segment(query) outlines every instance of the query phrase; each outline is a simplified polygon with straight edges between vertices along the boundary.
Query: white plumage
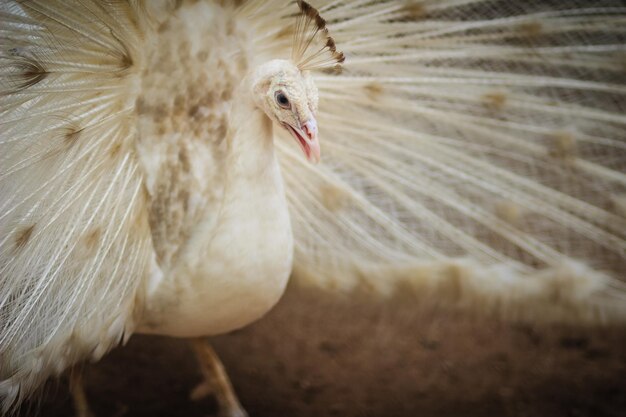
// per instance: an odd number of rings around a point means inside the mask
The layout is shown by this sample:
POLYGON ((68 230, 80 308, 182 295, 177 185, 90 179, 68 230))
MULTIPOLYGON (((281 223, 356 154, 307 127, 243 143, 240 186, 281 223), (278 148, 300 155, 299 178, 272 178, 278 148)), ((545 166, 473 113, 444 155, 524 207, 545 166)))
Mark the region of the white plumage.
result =
POLYGON ((366 285, 383 294, 407 281, 423 294, 516 317, 576 322, 623 321, 626 309, 623 280, 626 263, 626 9, 617 2, 527 2, 515 6, 503 1, 466 0, 373 2, 356 0, 314 2, 346 59, 342 72, 298 70, 330 65, 339 59, 333 44, 293 73, 285 60, 301 58, 297 47, 291 56, 294 34, 304 30, 297 6, 278 1, 218 2, 79 2, 22 1, 0 4, 0 393, 6 408, 30 394, 45 379, 88 357, 97 359, 136 330, 178 336, 214 334, 245 325, 268 310, 282 293, 293 262, 294 276, 336 291, 366 285), (257 80, 278 74, 291 98, 295 116, 315 115, 322 149, 322 165, 309 165, 280 125, 290 121, 267 106, 275 96, 256 95, 257 80))

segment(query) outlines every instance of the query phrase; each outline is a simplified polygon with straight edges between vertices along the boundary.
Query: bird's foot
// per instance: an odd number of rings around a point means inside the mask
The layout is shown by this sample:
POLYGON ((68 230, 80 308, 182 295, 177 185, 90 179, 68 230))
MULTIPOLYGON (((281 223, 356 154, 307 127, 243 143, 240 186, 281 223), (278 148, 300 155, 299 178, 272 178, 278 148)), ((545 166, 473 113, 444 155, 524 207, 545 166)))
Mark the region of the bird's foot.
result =
POLYGON ((220 396, 210 382, 206 380, 204 380, 193 389, 190 394, 190 399, 193 401, 199 401, 211 395, 215 396, 215 397, 218 402, 219 411, 216 417, 248 417, 247 413, 239 403, 234 393, 231 393, 231 399, 227 399, 224 395, 220 396))
POLYGON ((221 362, 207 341, 202 339, 193 339, 192 343, 200 364, 204 380, 193 389, 190 394, 190 400, 197 401, 210 395, 213 395, 217 401, 219 409, 218 417, 248 417, 248 415, 239 402, 228 377, 221 362))
POLYGON ((82 369, 75 368, 70 371, 70 388, 74 405, 75 417, 95 417, 89 406, 84 388, 82 373, 82 369))

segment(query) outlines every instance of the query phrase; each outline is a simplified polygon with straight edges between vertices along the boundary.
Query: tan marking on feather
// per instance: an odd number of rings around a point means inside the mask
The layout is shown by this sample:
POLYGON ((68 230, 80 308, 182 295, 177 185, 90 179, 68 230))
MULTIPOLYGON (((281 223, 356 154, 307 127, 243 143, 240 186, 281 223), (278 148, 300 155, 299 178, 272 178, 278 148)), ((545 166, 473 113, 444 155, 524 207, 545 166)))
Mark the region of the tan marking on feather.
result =
POLYGON ((66 145, 71 146, 75 144, 77 142, 80 135, 83 130, 82 128, 74 128, 72 129, 64 135, 64 141, 66 145))
POLYGON ((92 250, 96 248, 99 244, 102 233, 102 229, 99 227, 95 227, 88 231, 85 235, 83 241, 84 244, 87 249, 92 250))
POLYGON ((112 144, 109 154, 111 158, 115 159, 120 152, 122 147, 122 144, 118 142, 117 142, 113 144, 112 144))
POLYGON ((170 28, 170 22, 171 21, 167 20, 160 24, 157 30, 158 33, 163 33, 169 30, 170 28))
POLYGON ((419 20, 424 19, 427 15, 427 10, 424 4, 413 1, 409 1, 402 7, 401 12, 406 15, 406 18, 412 20, 419 20))
POLYGON ((343 67, 338 65, 336 65, 336 66, 328 68, 325 68, 321 70, 322 73, 330 75, 339 75, 343 73, 343 67))
POLYGON ((245 55, 241 54, 239 54, 237 60, 237 69, 242 73, 246 73, 249 67, 248 60, 245 55))
POLYGON ((230 101, 230 100, 232 97, 232 95, 234 87, 232 87, 229 85, 227 85, 225 89, 222 92, 220 96, 221 101, 230 101))
POLYGON ((197 59, 202 62, 206 62, 209 56, 209 55, 208 51, 204 50, 197 52, 197 59))
POLYGON ((16 78, 17 84, 15 87, 15 91, 20 91, 32 87, 45 79, 49 74, 41 62, 37 61, 36 59, 19 56, 16 56, 13 64, 17 71, 16 78))
POLYGON ((507 95, 502 92, 494 92, 492 93, 485 94, 481 97, 482 103, 483 101, 484 106, 491 110, 496 111, 501 111, 506 104, 507 100, 507 95))
POLYGON ((190 55, 191 48, 190 43, 188 40, 184 40, 182 41, 181 41, 176 49, 177 53, 180 57, 184 59, 188 59, 190 55))
POLYGON ((507 222, 513 225, 517 225, 521 220, 523 214, 523 210, 519 205, 512 201, 508 200, 501 200, 495 203, 494 211, 497 216, 507 222))
POLYGON ((284 26, 275 36, 275 39, 280 40, 290 39, 293 37, 294 31, 294 26, 292 24, 284 26))
POLYGON ((549 136, 548 139, 547 149, 548 155, 556 159, 560 159, 564 162, 571 162, 576 158, 578 153, 576 140, 572 133, 562 131, 560 132, 556 132, 549 136))
POLYGON ((328 210, 333 212, 339 210, 343 208, 347 205, 348 201, 348 196, 346 192, 341 188, 330 184, 327 184, 320 187, 320 195, 322 203, 328 210))
POLYGON ((24 247, 30 239, 35 228, 36 224, 33 224, 29 226, 22 229, 16 233, 15 240, 15 247, 16 249, 20 249, 24 247))
POLYGON ((145 102, 144 98, 140 96, 136 99, 134 108, 138 115, 146 114, 148 110, 148 107, 145 102))
POLYGON ((520 34, 526 37, 532 38, 537 37, 542 33, 543 29, 541 22, 534 21, 536 22, 528 22, 518 25, 517 29, 520 34))
POLYGON ((374 101, 379 99, 381 95, 382 95, 384 91, 384 87, 381 83, 377 82, 374 81, 365 85, 363 88, 370 99, 374 101))
MULTIPOLYGON (((123 71, 126 70, 130 69, 134 64, 134 60, 129 51, 125 51, 122 55, 120 59, 120 66, 123 71)), ((123 73, 119 75, 125 75, 123 73)))
POLYGON ((219 142, 223 141, 223 140, 226 136, 228 128, 228 122, 226 118, 227 117, 222 117, 218 125, 218 127, 216 131, 215 131, 217 139, 219 142))

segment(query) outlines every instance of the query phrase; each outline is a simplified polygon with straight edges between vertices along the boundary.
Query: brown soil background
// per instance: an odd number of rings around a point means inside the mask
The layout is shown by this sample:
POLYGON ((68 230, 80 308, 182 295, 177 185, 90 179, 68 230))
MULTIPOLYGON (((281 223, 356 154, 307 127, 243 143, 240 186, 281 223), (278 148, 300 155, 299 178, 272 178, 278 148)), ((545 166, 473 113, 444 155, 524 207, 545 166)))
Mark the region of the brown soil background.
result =
MULTIPOLYGON (((242 403, 252 417, 287 416, 301 417, 484 416, 626 416, 626 328, 584 328, 503 323, 493 318, 471 316, 464 312, 423 306, 407 295, 400 294, 388 300, 376 300, 364 295, 337 296, 292 285, 278 306, 262 320, 243 330, 211 339, 231 377, 242 403)), ((195 417, 215 415, 215 402, 209 399, 194 403, 188 400, 188 393, 201 379, 191 350, 185 341, 167 338, 136 336, 123 348, 116 349, 102 361, 86 367, 86 387, 91 406, 97 417, 195 417)), ((23 410, 22 414, 58 417, 74 415, 65 380, 50 383, 40 403, 38 412, 23 410)))

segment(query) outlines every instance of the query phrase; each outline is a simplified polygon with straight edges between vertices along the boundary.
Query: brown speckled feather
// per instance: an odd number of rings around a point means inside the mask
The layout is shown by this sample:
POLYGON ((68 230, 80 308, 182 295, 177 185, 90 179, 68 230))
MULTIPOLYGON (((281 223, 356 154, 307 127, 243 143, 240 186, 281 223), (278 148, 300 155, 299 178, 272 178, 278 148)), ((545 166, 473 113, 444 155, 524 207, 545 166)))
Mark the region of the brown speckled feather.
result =
POLYGON ((228 127, 227 117, 234 89, 247 70, 247 60, 244 53, 246 37, 238 26, 232 9, 213 8, 204 2, 178 8, 151 33, 145 68, 142 74, 141 92, 136 103, 139 131, 137 147, 146 177, 146 182, 150 198, 149 217, 158 264, 167 270, 176 259, 176 254, 193 233, 196 225, 205 214, 216 210, 223 190, 224 172, 225 137, 228 127), (221 16, 215 24, 204 25, 204 16, 219 12, 221 16))

